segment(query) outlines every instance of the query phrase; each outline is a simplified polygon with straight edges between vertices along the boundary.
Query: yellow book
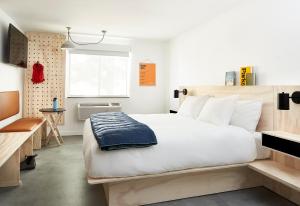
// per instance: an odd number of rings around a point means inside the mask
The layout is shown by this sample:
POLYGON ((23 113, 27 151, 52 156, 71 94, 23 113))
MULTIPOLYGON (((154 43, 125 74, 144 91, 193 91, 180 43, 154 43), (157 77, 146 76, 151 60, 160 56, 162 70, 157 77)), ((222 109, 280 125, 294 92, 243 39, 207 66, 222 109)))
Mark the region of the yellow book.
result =
POLYGON ((241 86, 245 86, 247 85, 246 76, 247 73, 252 73, 252 66, 247 66, 245 67, 241 67, 240 70, 240 84, 241 86))

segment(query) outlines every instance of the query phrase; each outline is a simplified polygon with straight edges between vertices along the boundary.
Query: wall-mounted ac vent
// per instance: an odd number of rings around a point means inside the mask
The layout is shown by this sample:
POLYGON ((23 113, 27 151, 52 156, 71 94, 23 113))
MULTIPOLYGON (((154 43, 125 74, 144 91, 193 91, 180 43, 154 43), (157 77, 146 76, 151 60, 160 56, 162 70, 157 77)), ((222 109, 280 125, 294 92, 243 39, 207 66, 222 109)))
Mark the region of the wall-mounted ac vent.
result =
POLYGON ((78 106, 78 120, 85 120, 89 118, 91 114, 93 114, 103 112, 116 112, 121 111, 121 104, 119 103, 79 103, 78 106))

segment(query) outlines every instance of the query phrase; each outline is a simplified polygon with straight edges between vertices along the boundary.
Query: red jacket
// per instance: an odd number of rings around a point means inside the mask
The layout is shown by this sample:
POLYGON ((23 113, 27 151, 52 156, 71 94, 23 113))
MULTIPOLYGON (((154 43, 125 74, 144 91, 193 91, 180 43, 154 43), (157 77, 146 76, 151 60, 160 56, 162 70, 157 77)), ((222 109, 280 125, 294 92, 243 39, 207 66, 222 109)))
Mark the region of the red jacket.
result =
POLYGON ((44 68, 44 66, 43 65, 39 63, 35 63, 33 66, 32 79, 31 79, 33 83, 33 84, 37 84, 41 83, 45 81, 44 76, 44 72, 43 74, 44 68))

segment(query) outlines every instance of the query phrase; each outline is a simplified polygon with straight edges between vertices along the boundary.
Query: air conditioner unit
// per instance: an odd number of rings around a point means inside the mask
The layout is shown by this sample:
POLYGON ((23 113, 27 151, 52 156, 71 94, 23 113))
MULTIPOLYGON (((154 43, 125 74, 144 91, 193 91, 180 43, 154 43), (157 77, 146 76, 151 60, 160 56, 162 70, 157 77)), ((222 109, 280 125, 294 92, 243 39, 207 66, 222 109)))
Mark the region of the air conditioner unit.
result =
POLYGON ((78 106, 78 120, 85 120, 89 118, 91 114, 93 114, 103 112, 117 112, 121 111, 121 104, 119 103, 80 103, 76 106, 78 106))

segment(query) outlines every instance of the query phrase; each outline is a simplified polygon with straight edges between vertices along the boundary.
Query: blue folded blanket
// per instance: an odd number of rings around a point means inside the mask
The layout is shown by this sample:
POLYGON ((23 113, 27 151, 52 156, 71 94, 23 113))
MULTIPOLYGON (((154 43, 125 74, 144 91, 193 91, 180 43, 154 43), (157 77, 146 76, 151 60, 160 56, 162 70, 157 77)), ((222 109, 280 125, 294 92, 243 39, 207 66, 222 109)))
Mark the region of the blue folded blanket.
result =
POLYGON ((146 147, 157 144, 157 140, 155 135, 153 131, 146 125, 135 120, 122 112, 110 112, 106 113, 99 113, 91 115, 90 119, 93 132, 97 142, 101 150, 107 150, 105 151, 131 148, 146 147))

